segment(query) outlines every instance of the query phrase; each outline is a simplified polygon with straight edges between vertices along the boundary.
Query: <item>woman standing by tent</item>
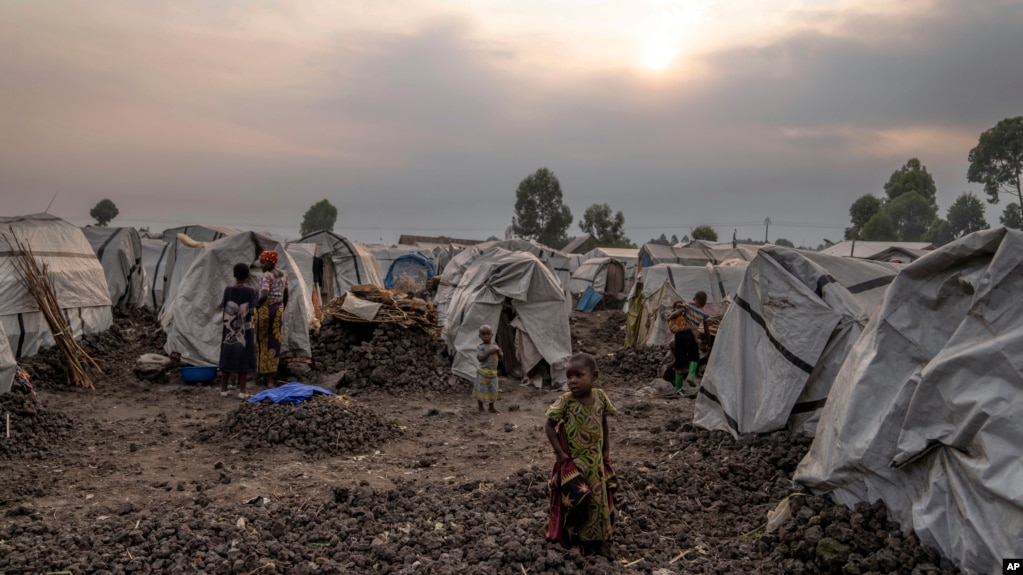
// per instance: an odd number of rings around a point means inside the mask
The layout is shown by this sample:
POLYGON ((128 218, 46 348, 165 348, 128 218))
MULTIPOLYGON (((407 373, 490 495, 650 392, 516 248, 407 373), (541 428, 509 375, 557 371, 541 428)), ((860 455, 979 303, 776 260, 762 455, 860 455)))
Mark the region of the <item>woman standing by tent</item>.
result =
POLYGON ((264 251, 258 256, 263 274, 256 310, 256 333, 257 369, 260 375, 265 376, 267 388, 274 386, 274 377, 278 370, 284 326, 284 313, 288 298, 287 277, 285 273, 277 268, 278 254, 274 251, 264 251))

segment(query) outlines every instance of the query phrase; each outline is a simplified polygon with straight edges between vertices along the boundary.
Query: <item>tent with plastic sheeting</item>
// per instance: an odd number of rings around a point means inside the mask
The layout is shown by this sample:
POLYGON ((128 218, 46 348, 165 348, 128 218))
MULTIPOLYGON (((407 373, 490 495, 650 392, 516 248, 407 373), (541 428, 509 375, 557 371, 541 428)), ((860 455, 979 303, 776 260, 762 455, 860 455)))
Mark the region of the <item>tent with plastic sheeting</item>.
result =
POLYGON ((397 279, 404 277, 410 278, 422 289, 428 288, 435 273, 433 264, 429 257, 419 253, 408 253, 400 256, 393 261, 384 279, 384 287, 393 288, 397 279))
POLYGON ((17 368, 17 363, 12 351, 7 337, 3 329, 2 323, 0 323, 0 394, 8 393, 12 388, 17 368))
POLYGON ((162 240, 169 246, 165 257, 166 261, 162 289, 163 306, 174 297, 178 286, 196 256, 202 248, 202 244, 240 233, 238 229, 216 226, 194 225, 165 229, 162 240))
POLYGON ((142 247, 139 232, 133 228, 116 228, 91 226, 83 228, 83 232, 96 254, 104 270, 109 294, 112 304, 116 307, 136 308, 144 306, 148 294, 149 286, 142 261, 142 247))
POLYGON ((112 309, 103 268, 81 229, 50 214, 36 214, 19 217, 0 217, 0 320, 14 356, 19 358, 35 355, 40 349, 56 345, 46 320, 33 297, 23 283, 14 263, 18 253, 13 243, 16 239, 33 252, 38 264, 46 266, 49 279, 58 302, 68 321, 74 337, 106 331, 112 325, 112 309))
POLYGON ((747 262, 740 260, 730 260, 718 265, 708 265, 688 266, 672 264, 660 264, 645 268, 640 272, 640 276, 630 289, 628 296, 631 300, 639 288, 644 299, 658 290, 664 281, 668 281, 677 292, 687 298, 692 299, 697 291, 706 292, 709 301, 718 301, 726 299, 735 293, 746 270, 747 262))
POLYGON ((876 311, 889 284, 899 270, 894 264, 823 255, 813 252, 769 245, 749 265, 732 305, 722 319, 694 409, 694 422, 701 427, 728 431, 736 436, 742 433, 765 433, 789 427, 811 436, 839 368, 872 313, 876 311))
POLYGON ((718 264, 730 260, 752 261, 756 254, 756 250, 746 246, 742 246, 735 248, 727 247, 711 247, 696 242, 686 247, 667 246, 649 243, 640 248, 639 259, 644 269, 657 264, 669 264, 689 266, 700 266, 708 264, 718 264))
POLYGON ((466 270, 481 254, 493 249, 503 249, 508 251, 529 253, 535 256, 548 267, 566 290, 572 273, 582 261, 582 255, 566 255, 556 250, 518 239, 485 242, 467 247, 451 258, 440 275, 438 291, 435 297, 435 303, 442 315, 446 312, 452 296, 466 270))
POLYGON ((504 368, 509 376, 527 379, 539 388, 545 379, 550 379, 555 388, 563 388, 566 382, 565 362, 572 352, 569 318, 571 302, 548 267, 535 256, 524 252, 512 252, 499 248, 490 248, 474 260, 464 273, 452 296, 444 332, 445 343, 453 356, 452 373, 469 380, 474 380, 477 366, 476 349, 480 342, 478 332, 482 325, 491 325, 495 333, 495 343, 502 347, 504 368))
POLYGON ((364 244, 365 248, 372 253, 377 262, 379 271, 381 277, 385 278, 393 263, 399 258, 408 254, 417 253, 431 259, 432 264, 433 252, 431 248, 420 247, 409 245, 399 245, 364 244))
POLYGON ((222 311, 220 307, 225 287, 234 284, 233 267, 239 263, 249 264, 251 273, 248 285, 258 290, 262 275, 259 268, 258 255, 266 250, 276 251, 279 257, 278 268, 287 273, 289 298, 284 317, 284 335, 281 352, 282 358, 311 358, 309 324, 312 317, 312 303, 304 281, 293 259, 278 241, 250 231, 221 238, 198 249, 191 266, 184 275, 174 298, 165 303, 162 324, 167 334, 166 352, 180 352, 183 363, 199 366, 218 366, 222 333, 222 311))
POLYGON ((879 309, 852 348, 836 379, 810 449, 796 470, 793 480, 848 506, 882 500, 895 520, 914 530, 923 544, 935 547, 967 573, 1001 573, 1001 559, 1023 556, 1023 415, 1023 305, 1023 232, 1001 228, 977 232, 948 244, 904 267, 887 291, 879 309))
MULTIPOLYGON (((302 238, 293 243, 315 244, 315 257, 313 261, 313 282, 319 285, 325 301, 338 297, 346 292, 351 286, 369 284, 383 287, 383 277, 379 270, 375 257, 365 246, 355 241, 328 231, 317 231, 302 238)), ((303 274, 308 274, 308 270, 303 270, 303 274)))
POLYGON ((579 265, 590 259, 595 258, 605 257, 614 259, 622 264, 625 268, 628 286, 635 278, 639 262, 639 248, 617 248, 597 247, 582 255, 579 265))
POLYGON ((576 270, 572 273, 568 289, 574 294, 578 294, 591 287, 596 293, 621 297, 625 295, 632 279, 627 276, 626 269, 622 263, 615 259, 607 257, 593 258, 583 261, 576 270))
POLYGON ((144 307, 157 311, 162 308, 164 299, 163 294, 163 288, 167 271, 167 257, 171 245, 161 239, 141 238, 142 254, 142 264, 145 271, 147 286, 147 296, 144 302, 144 307))

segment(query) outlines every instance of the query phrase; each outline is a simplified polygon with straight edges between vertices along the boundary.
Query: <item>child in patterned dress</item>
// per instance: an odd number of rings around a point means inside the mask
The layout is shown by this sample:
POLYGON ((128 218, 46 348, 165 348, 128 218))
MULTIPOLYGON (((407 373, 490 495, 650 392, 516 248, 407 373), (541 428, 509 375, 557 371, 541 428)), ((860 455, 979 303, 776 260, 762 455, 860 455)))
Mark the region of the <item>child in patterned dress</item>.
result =
POLYGON ((477 356, 478 365, 476 378, 472 392, 472 396, 477 398, 479 413, 484 412, 484 402, 489 403, 489 413, 498 413, 494 406, 499 393, 499 384, 497 370, 499 361, 503 356, 500 347, 492 343, 493 331, 489 325, 482 325, 479 331, 481 343, 477 348, 477 356))

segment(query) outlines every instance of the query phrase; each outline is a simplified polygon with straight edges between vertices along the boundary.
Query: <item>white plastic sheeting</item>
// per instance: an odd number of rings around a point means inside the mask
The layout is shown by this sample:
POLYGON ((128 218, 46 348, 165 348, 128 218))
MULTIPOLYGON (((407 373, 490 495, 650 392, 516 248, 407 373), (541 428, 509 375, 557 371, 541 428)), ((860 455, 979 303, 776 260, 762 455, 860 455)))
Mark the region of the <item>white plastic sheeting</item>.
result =
POLYGON ((251 273, 248 285, 258 290, 262 274, 259 268, 258 257, 263 250, 273 250, 279 254, 278 268, 285 272, 288 278, 289 302, 285 309, 282 357, 311 357, 309 334, 309 323, 312 313, 312 305, 309 293, 293 259, 277 241, 253 232, 246 232, 222 238, 198 249, 191 265, 182 278, 175 296, 165 303, 162 323, 167 335, 166 352, 180 352, 183 363, 199 366, 217 366, 219 361, 222 332, 222 311, 219 307, 226 286, 234 285, 233 268, 238 263, 249 264, 251 273))
POLYGON ((401 256, 410 253, 417 253, 426 257, 432 261, 434 256, 433 250, 406 245, 396 245, 366 244, 365 248, 372 253, 377 263, 380 276, 382 279, 386 276, 393 262, 401 256))
POLYGON ((1023 406, 1023 260, 1023 232, 1003 228, 978 232, 946 245, 906 266, 891 285, 876 316, 870 321, 841 368, 818 425, 815 439, 793 479, 817 492, 827 492, 844 505, 883 500, 894 518, 969 572, 1001 573, 1001 558, 1023 557, 1023 406))
POLYGON ((90 226, 82 230, 101 263, 106 277, 108 290, 112 305, 131 308, 141 307, 145 304, 148 294, 149 286, 142 261, 142 248, 140 235, 135 228, 117 228, 90 226))
MULTIPOLYGON (((64 312, 74 337, 106 331, 112 323, 112 312, 103 268, 80 228, 49 214, 35 214, 27 216, 0 218, 0 234, 12 235, 30 248, 40 264, 46 266, 49 278, 60 307, 64 312)), ((8 344, 16 357, 34 356, 40 349, 55 345, 50 328, 32 296, 22 282, 14 264, 15 248, 0 238, 0 321, 8 339, 8 344)))
POLYGON ((735 293, 746 270, 748 263, 742 260, 730 260, 718 265, 711 264, 691 266, 672 264, 659 264, 645 268, 640 273, 639 282, 633 284, 628 295, 630 299, 636 294, 637 286, 642 285, 642 297, 647 298, 660 289, 664 281, 668 281, 677 292, 690 300, 699 291, 704 291, 708 296, 708 301, 718 301, 726 299, 735 293))
POLYGON ((498 331, 504 303, 509 301, 516 315, 512 325, 515 329, 515 353, 525 376, 543 359, 549 364, 553 387, 562 388, 566 384, 565 361, 572 353, 569 320, 570 305, 566 305, 566 296, 554 275, 536 256, 523 252, 512 252, 499 248, 491 248, 475 259, 464 273, 452 296, 444 333, 448 348, 454 356, 451 372, 470 381, 475 379, 477 364, 475 351, 480 342, 478 332, 481 325, 490 325, 498 331))
POLYGON ((323 273, 324 273, 323 289, 329 289, 328 297, 337 297, 347 292, 351 286, 368 284, 383 287, 383 276, 380 272, 377 261, 370 250, 360 243, 328 231, 320 231, 307 235, 294 243, 316 244, 315 256, 324 261, 323 273))
POLYGON ((168 250, 165 256, 166 262, 162 290, 163 305, 174 298, 176 290, 184 275, 202 247, 191 247, 178 240, 178 234, 183 234, 196 242, 212 242, 225 237, 241 233, 238 229, 216 226, 194 225, 166 229, 163 233, 163 240, 168 244, 168 250))
POLYGON ((899 270, 892 264, 831 256, 769 245, 749 264, 733 303, 722 320, 694 408, 694 424, 709 429, 726 430, 736 436, 741 433, 762 433, 790 427, 811 435, 839 367, 873 311, 877 310, 884 292, 899 270))
MULTIPOLYGON (((635 278, 628 275, 625 266, 617 260, 608 257, 588 258, 572 273, 569 285, 570 292, 577 294, 585 291, 587 287, 592 287, 598 293, 602 294, 607 293, 608 280, 609 274, 613 274, 614 270, 609 268, 619 267, 618 273, 623 282, 622 287, 631 285, 635 278)), ((624 295, 624 288, 615 295, 624 295)))
POLYGON ((145 272, 147 285, 147 296, 144 302, 144 306, 157 312, 163 307, 165 276, 167 272, 167 260, 171 245, 161 239, 141 238, 142 252, 142 261, 145 272))
POLYGON ((9 392, 12 388, 15 375, 17 368, 17 363, 9 344, 6 334, 3 330, 2 323, 0 323, 0 395, 9 392))

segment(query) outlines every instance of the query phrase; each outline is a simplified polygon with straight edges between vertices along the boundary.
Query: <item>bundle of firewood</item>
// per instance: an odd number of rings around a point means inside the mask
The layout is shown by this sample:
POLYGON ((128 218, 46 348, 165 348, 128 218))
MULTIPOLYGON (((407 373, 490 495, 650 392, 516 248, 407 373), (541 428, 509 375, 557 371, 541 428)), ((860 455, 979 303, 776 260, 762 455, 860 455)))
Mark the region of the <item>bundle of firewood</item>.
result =
POLYGON ((40 264, 33 254, 29 245, 20 241, 10 229, 10 235, 2 233, 2 238, 12 249, 15 267, 23 283, 36 302, 47 323, 64 360, 69 383, 89 389, 95 389, 92 376, 102 374, 102 370, 74 338, 69 324, 59 305, 48 276, 46 264, 40 264))
POLYGON ((369 285, 357 285, 349 288, 349 293, 336 298, 323 307, 323 313, 342 321, 365 323, 394 323, 407 328, 416 326, 439 338, 442 328, 437 313, 432 304, 401 291, 384 289, 369 285), (373 318, 369 320, 358 316, 344 309, 344 305, 346 297, 356 297, 361 300, 381 305, 373 318))

